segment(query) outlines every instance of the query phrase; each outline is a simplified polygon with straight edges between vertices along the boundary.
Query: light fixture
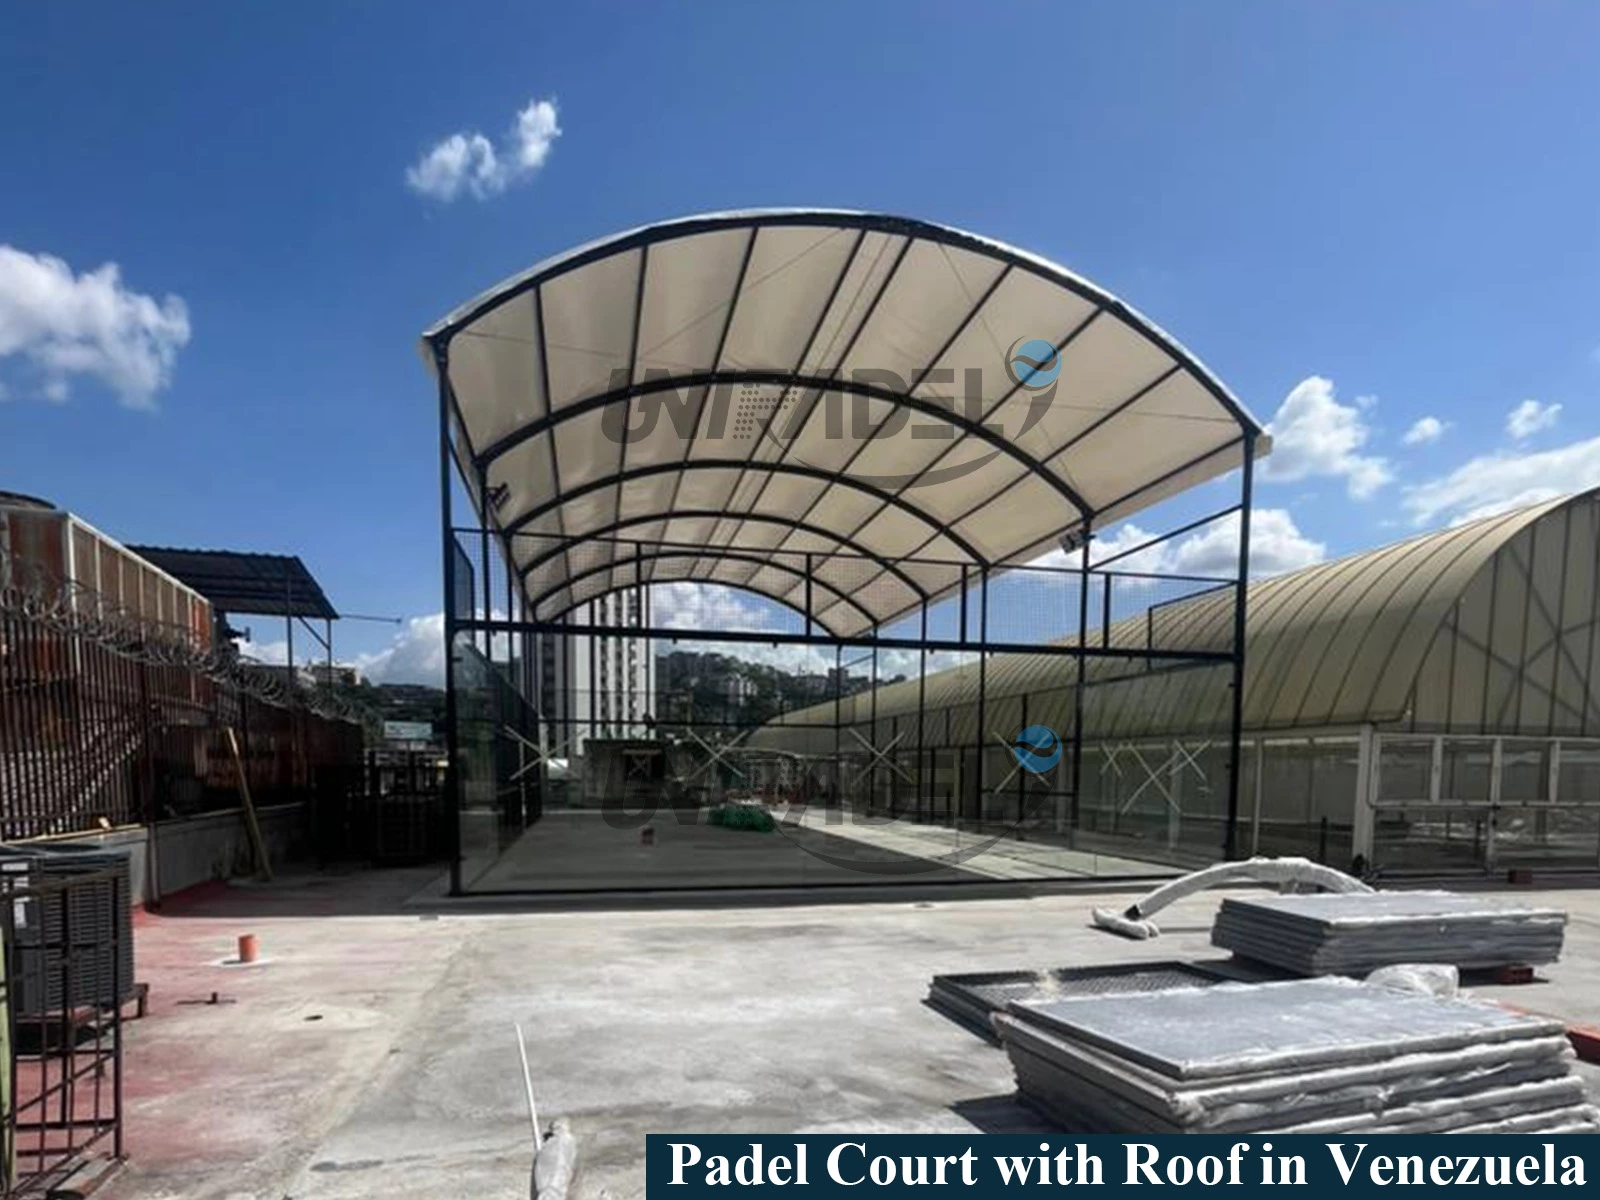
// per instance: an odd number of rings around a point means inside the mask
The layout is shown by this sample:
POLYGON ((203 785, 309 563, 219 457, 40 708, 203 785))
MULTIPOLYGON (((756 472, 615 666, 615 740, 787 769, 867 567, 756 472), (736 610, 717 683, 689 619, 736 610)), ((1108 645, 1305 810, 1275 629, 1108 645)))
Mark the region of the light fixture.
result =
POLYGON ((1082 548, 1087 542, 1092 540, 1093 535, 1087 532, 1084 526, 1078 526, 1064 532, 1060 535, 1059 542, 1062 550, 1067 553, 1072 553, 1082 548))

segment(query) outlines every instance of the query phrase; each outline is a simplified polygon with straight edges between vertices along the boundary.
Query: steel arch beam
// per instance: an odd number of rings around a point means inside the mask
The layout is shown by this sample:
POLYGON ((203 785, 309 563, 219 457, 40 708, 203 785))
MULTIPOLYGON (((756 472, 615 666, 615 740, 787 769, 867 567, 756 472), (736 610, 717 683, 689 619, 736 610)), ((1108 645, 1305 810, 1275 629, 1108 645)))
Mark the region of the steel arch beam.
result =
POLYGON ((641 380, 576 401, 506 434, 477 455, 475 464, 486 473, 495 461, 521 444, 583 415, 642 396, 667 392, 752 384, 857 395, 913 410, 953 425, 968 435, 985 442, 1045 482, 1074 508, 1080 518, 1090 518, 1094 511, 1068 483, 1046 467, 1045 462, 991 428, 937 402, 854 380, 778 370, 716 370, 641 380))
MULTIPOLYGON (((529 601, 536 617, 540 606, 552 596, 584 579, 605 571, 626 569, 629 563, 651 562, 674 558, 703 561, 706 557, 703 551, 690 548, 656 549, 655 550, 591 567, 553 586, 529 601)), ((805 573, 797 568, 747 552, 720 551, 715 557, 719 560, 750 562, 761 568, 776 569, 801 580, 805 580, 805 573)), ((877 619, 849 595, 833 585, 813 577, 813 583, 852 608, 870 625, 877 619)), ((688 579, 687 582, 709 582, 754 593, 776 602, 805 617, 803 609, 782 597, 743 585, 715 579, 707 580, 688 579)), ((550 615, 548 619, 556 619, 570 611, 579 601, 571 606, 550 615)), ((808 618, 833 633, 832 629, 813 615, 808 618)), ((654 583, 653 579, 638 582, 654 583)))
MULTIPOLYGON (((981 566, 988 565, 986 558, 961 535, 898 494, 865 481, 836 477, 834 472, 804 464, 788 463, 750 463, 743 459, 697 459, 688 463, 673 461, 631 468, 587 482, 518 516, 505 527, 505 534, 513 535, 534 521, 560 508, 568 502, 615 485, 621 487, 631 481, 660 475, 703 470, 749 471, 793 475, 850 487, 909 514, 949 540, 981 566)), ((724 515, 731 520, 741 519, 742 514, 730 511, 724 515)))
MULTIPOLYGON (((729 515, 721 510, 683 510, 669 514, 648 514, 620 519, 570 538, 563 538, 561 545, 538 556, 517 571, 524 582, 530 573, 567 551, 573 542, 601 538, 636 525, 680 519, 720 519, 729 515)), ((752 514, 742 517, 746 521, 780 526, 826 539, 884 568, 921 599, 929 599, 929 593, 901 570, 894 562, 831 530, 795 519, 765 514, 752 514)), ((717 558, 719 547, 707 547, 702 552, 703 558, 712 559, 717 558)), ((819 551, 814 553, 824 557, 833 552, 819 551)))

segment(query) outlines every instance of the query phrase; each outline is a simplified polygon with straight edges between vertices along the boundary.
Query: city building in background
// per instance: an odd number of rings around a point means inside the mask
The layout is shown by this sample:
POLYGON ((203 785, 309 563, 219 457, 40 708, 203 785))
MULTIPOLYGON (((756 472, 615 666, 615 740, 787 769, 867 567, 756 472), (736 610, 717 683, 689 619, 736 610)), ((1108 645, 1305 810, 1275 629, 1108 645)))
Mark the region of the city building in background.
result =
POLYGON ((549 745, 577 755, 589 739, 626 739, 654 737, 657 694, 657 664, 648 639, 585 632, 597 628, 644 628, 650 625, 651 601, 649 588, 629 588, 586 602, 569 615, 570 634, 537 637, 539 672, 537 683, 541 717, 546 726, 549 745))
POLYGON ((363 678, 360 668, 354 664, 331 662, 314 662, 297 668, 305 685, 315 687, 354 687, 359 685, 363 678))

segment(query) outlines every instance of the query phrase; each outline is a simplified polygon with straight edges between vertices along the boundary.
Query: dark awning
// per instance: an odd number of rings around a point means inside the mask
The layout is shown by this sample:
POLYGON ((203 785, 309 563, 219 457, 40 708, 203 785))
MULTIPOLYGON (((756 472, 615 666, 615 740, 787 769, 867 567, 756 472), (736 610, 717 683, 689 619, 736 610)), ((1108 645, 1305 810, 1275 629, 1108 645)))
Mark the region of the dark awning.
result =
POLYGON ((298 556, 145 546, 131 546, 127 548, 204 596, 217 611, 250 615, 338 619, 337 613, 312 575, 298 556))

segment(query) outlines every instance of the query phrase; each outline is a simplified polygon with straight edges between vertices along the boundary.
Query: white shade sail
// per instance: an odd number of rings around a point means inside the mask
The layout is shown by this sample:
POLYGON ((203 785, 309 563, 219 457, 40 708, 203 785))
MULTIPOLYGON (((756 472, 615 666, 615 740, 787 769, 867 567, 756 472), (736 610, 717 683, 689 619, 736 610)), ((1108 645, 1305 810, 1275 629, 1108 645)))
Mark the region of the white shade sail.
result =
POLYGON ((1097 528, 1240 465, 1247 444, 1264 454, 1268 439, 1242 405, 1186 350, 1119 300, 1055 264, 996 242, 917 220, 849 212, 786 210, 717 214, 653 225, 579 248, 505 282, 459 309, 423 335, 426 361, 444 370, 453 406, 455 449, 469 488, 507 544, 536 617, 549 620, 598 595, 632 583, 698 580, 746 588, 800 609, 809 590, 812 616, 830 632, 847 637, 886 623, 960 583, 963 571, 1019 564, 1056 546, 1064 532, 1097 528))

